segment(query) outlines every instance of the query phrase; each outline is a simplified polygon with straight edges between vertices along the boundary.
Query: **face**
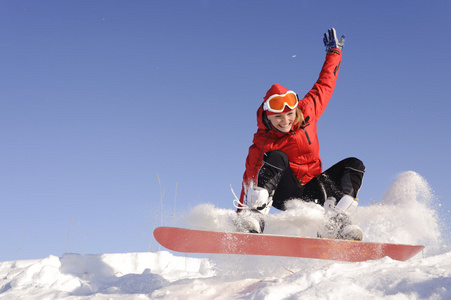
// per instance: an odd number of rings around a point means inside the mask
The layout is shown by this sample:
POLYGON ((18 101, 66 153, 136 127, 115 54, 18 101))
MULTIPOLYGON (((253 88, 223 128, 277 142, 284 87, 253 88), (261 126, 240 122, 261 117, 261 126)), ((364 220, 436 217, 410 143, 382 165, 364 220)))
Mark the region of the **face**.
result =
POLYGON ((292 127, 296 117, 296 110, 292 110, 286 113, 285 113, 270 115, 267 116, 273 127, 282 132, 287 133, 291 130, 292 127))

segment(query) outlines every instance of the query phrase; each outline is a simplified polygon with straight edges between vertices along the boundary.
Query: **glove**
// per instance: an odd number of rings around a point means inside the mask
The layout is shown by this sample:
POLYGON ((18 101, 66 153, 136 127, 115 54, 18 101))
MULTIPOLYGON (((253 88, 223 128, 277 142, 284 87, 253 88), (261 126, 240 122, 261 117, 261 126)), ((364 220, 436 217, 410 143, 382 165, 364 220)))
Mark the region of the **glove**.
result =
POLYGON ((342 35, 339 42, 336 35, 336 32, 334 28, 330 28, 327 33, 324 34, 324 39, 323 39, 325 47, 326 47, 326 52, 327 52, 332 48, 337 48, 341 50, 342 50, 344 44, 345 38, 345 37, 346 36, 342 35))

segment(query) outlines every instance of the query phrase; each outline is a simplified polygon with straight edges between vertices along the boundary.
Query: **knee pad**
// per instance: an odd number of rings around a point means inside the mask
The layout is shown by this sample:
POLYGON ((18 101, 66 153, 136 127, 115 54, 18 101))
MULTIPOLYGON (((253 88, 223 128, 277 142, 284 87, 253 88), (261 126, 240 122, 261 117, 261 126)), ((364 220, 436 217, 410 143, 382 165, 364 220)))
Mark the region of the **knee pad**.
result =
POLYGON ((265 153, 263 159, 264 162, 269 164, 274 167, 281 169, 284 169, 289 166, 289 162, 288 157, 283 151, 277 150, 273 150, 275 151, 270 151, 265 153))

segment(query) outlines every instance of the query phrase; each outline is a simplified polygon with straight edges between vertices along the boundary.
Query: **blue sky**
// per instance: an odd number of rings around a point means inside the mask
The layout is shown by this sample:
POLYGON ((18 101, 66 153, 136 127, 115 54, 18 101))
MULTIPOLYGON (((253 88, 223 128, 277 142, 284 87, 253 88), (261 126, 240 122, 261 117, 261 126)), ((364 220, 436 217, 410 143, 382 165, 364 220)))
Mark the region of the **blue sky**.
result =
POLYGON ((335 93, 319 124, 321 154, 325 168, 348 156, 356 156, 363 160, 367 168, 363 187, 359 196, 361 206, 380 200, 399 173, 411 170, 423 176, 436 194, 436 204, 445 220, 450 221, 449 185, 451 181, 450 100, 449 92, 451 61, 448 56, 451 4, 446 1, 123 1, 19 1, 5 0, 0 2, 0 197, 2 207, 0 261, 44 257, 69 252, 94 253, 147 252, 155 224, 173 225, 175 211, 178 218, 200 203, 210 203, 232 210, 231 184, 239 193, 246 155, 256 128, 255 112, 268 88, 276 82, 304 96, 316 81, 325 56, 322 36, 330 26, 346 36, 343 59, 335 93), (163 219, 160 213, 161 190, 163 194, 163 219))

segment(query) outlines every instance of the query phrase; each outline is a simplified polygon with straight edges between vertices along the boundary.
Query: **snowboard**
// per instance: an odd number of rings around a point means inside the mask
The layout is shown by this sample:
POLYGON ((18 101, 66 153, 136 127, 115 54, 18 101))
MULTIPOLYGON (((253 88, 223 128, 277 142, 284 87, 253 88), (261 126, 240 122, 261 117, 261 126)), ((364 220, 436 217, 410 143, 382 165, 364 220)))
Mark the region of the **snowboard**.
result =
POLYGON ((395 260, 406 261, 420 252, 425 247, 420 245, 409 245, 359 241, 303 237, 287 236, 268 234, 260 234, 229 232, 220 232, 170 227, 160 227, 155 229, 153 233, 156 240, 164 247, 170 250, 186 253, 238 254, 245 255, 256 255, 279 256, 320 259, 353 262, 359 262, 380 259, 387 256, 395 260))

